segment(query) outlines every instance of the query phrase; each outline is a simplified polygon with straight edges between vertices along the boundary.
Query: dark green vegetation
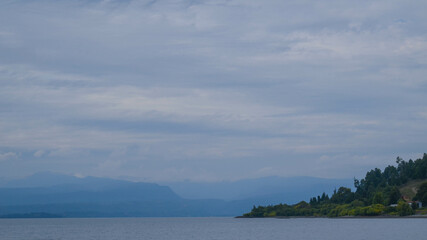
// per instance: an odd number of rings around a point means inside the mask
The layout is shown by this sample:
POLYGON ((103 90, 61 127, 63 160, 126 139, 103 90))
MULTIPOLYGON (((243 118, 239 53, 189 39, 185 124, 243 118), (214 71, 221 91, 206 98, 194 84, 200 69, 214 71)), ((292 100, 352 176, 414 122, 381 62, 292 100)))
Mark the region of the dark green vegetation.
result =
POLYGON ((422 184, 419 189, 417 193, 414 198, 414 200, 417 200, 422 202, 424 207, 427 202, 427 182, 426 182, 422 184))
POLYGON ((397 216, 405 216, 414 214, 417 207, 416 203, 411 206, 408 204, 409 198, 400 192, 399 187, 406 184, 417 192, 415 196, 412 200, 420 200, 425 208, 427 204, 427 183, 424 183, 418 188, 410 184, 416 182, 424 182, 422 180, 427 179, 427 153, 421 159, 405 161, 398 157, 396 161, 398 167, 389 165, 382 171, 376 168, 367 172, 365 178, 360 180, 354 178, 354 184, 356 191, 353 192, 350 188, 341 187, 333 193, 331 197, 324 193, 320 196, 314 197, 310 199, 309 203, 302 201, 293 205, 282 204, 276 205, 253 207, 251 212, 244 214, 245 217, 264 217, 287 216, 313 216, 324 217, 359 216, 378 216, 382 215, 397 216))

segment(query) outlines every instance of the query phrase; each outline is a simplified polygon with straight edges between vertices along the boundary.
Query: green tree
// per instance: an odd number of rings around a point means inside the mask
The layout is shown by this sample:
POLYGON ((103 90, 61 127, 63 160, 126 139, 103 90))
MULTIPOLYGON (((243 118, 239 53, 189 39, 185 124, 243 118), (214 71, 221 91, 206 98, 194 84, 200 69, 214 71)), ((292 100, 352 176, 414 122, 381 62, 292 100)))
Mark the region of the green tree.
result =
POLYGON ((398 188, 399 187, 393 186, 388 186, 383 190, 384 194, 384 198, 385 202, 386 205, 395 204, 397 203, 400 198, 401 200, 401 194, 398 188))
POLYGON ((331 198, 331 202, 340 204, 345 203, 349 203, 353 201, 354 199, 354 193, 350 191, 352 190, 350 188, 342 187, 341 187, 337 190, 339 191, 334 191, 334 193, 331 198))
POLYGON ((406 216, 414 214, 414 210, 408 204, 402 200, 401 199, 398 203, 398 206, 396 208, 397 211, 400 216, 406 216))
POLYGON ((427 182, 422 184, 417 192, 416 197, 415 195, 414 200, 417 200, 422 202, 423 206, 427 206, 427 182))
POLYGON ((380 204, 384 205, 384 200, 383 193, 381 192, 377 192, 374 196, 372 203, 375 204, 380 204))

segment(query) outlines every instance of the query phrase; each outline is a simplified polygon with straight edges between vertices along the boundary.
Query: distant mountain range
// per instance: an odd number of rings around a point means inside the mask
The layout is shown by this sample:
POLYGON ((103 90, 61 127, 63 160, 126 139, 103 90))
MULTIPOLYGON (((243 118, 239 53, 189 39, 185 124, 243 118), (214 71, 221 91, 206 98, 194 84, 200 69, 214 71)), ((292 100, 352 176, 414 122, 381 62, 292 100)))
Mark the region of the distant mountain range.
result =
POLYGON ((20 214, 31 216, 40 216, 40 214, 30 214, 37 213, 52 214, 67 217, 160 217, 191 216, 233 216, 240 215, 255 205, 277 204, 282 202, 293 203, 322 193, 341 186, 351 187, 353 179, 327 179, 308 177, 297 177, 291 178, 271 177, 255 179, 249 179, 232 182, 204 183, 190 182, 172 182, 163 184, 136 182, 104 178, 90 177, 81 178, 49 172, 42 172, 19 180, 5 181, 0 182, 0 216, 15 216, 20 214))
POLYGON ((308 199, 316 195, 320 195, 324 192, 328 193, 341 186, 352 187, 353 183, 353 179, 327 179, 311 177, 263 177, 265 178, 247 179, 230 182, 216 182, 212 183, 194 182, 174 182, 164 183, 180 196, 189 199, 221 199, 230 201, 237 200, 255 200, 254 204, 273 204, 286 202, 287 203, 295 203, 304 199, 308 199))

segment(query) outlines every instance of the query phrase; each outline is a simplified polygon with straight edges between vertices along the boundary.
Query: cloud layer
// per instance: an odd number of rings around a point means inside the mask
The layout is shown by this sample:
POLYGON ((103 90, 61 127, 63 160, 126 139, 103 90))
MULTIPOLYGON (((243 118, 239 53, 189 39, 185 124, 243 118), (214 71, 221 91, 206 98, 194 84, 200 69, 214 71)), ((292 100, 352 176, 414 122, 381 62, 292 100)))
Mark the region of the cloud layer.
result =
POLYGON ((78 174, 116 177, 125 176, 141 180, 159 181, 189 179, 210 181, 272 175, 293 176, 349 177, 358 176, 370 168, 390 164, 397 155, 407 158, 420 156, 426 150, 427 114, 427 23, 425 13, 427 3, 420 1, 360 1, 354 2, 330 1, 129 1, 2 1, 0 8, 0 156, 0 174, 11 177, 47 170, 78 174))

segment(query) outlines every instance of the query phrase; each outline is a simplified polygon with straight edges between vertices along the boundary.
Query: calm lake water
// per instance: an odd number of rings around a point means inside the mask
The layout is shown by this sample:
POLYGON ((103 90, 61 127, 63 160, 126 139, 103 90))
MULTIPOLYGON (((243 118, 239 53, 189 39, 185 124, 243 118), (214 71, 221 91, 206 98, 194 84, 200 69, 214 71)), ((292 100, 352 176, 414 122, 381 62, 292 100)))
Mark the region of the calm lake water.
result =
POLYGON ((0 219, 0 239, 5 240, 11 239, 68 240, 96 240, 119 240, 141 239, 148 240, 189 240, 193 239, 202 240, 237 239, 247 240, 274 239, 326 239, 331 240, 335 239, 358 240, 363 239, 376 240, 427 239, 427 219, 245 219, 223 218, 102 218, 100 219, 0 219))

